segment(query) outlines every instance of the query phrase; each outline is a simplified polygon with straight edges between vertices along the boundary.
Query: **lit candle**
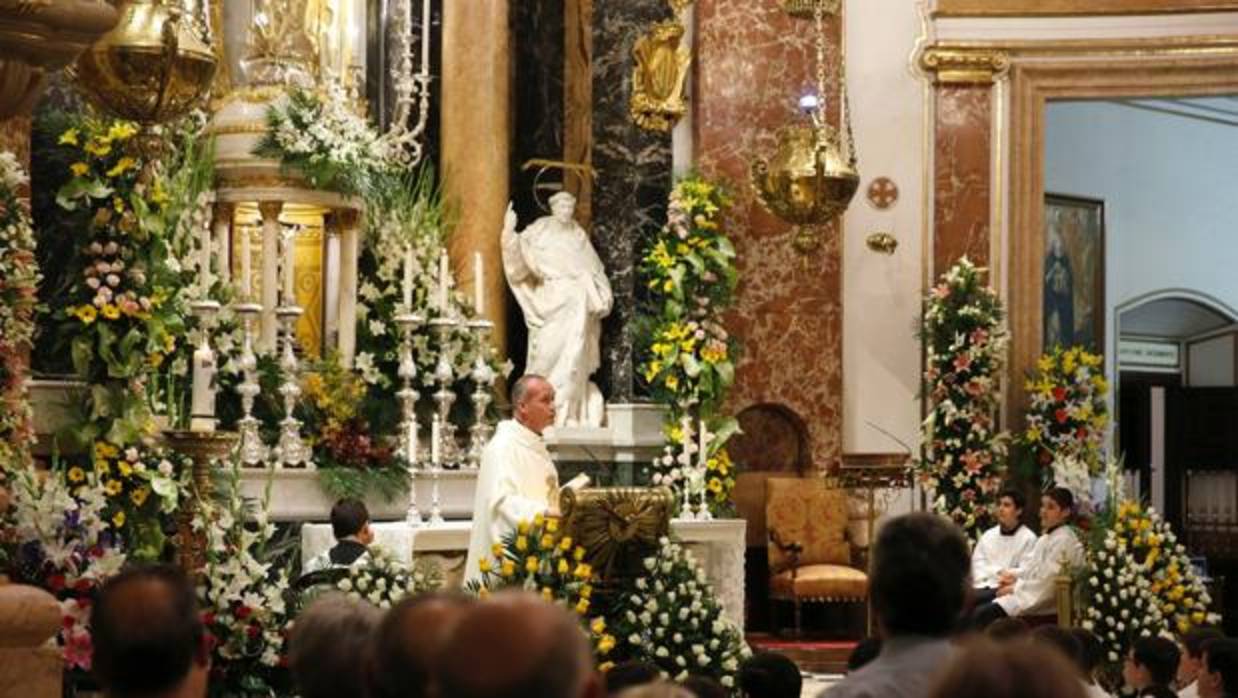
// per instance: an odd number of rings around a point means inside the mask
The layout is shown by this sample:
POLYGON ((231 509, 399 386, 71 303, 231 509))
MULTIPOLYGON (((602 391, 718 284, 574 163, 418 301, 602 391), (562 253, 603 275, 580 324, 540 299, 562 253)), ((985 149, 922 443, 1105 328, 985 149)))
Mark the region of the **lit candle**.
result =
POLYGON ((251 238, 250 231, 246 228, 240 228, 242 240, 241 270, 242 280, 242 295, 247 302, 252 299, 251 260, 251 238))
POLYGON ((449 270, 449 259, 445 249, 440 256, 439 262, 438 289, 439 293, 438 306, 442 314, 446 314, 448 306, 449 270))
POLYGON ((687 466, 691 464, 692 431, 690 418, 686 415, 681 418, 681 438, 683 449, 683 461, 682 465, 687 466))
POLYGON ((480 318, 484 313, 484 269, 482 257, 479 251, 474 253, 474 300, 475 312, 480 318))
POLYGON ((200 236, 200 258, 199 263, 200 267, 199 272, 203 285, 202 298, 208 298, 210 294, 210 290, 212 283, 210 264, 212 238, 210 225, 205 225, 201 227, 200 236))
POLYGON ((285 306, 291 306, 295 304, 294 291, 294 233, 290 232, 285 235, 284 284, 283 294, 285 306))
POLYGON ((423 0, 422 18, 421 27, 421 45, 420 49, 421 57, 421 74, 425 75, 429 75, 429 58, 430 36, 431 12, 431 5, 430 0, 423 0))
POLYGON ((413 251, 411 245, 407 245, 405 251, 403 272, 403 302, 405 306, 406 312, 412 312, 412 304, 413 276, 412 268, 413 264, 413 251))
POLYGON ((441 461, 441 451, 440 436, 441 430, 439 416, 435 415, 432 420, 431 439, 431 462, 437 468, 441 461))
POLYGON ((699 440, 698 463, 703 469, 706 465, 707 459, 707 450, 711 436, 708 431, 705 421, 702 418, 699 422, 699 440))

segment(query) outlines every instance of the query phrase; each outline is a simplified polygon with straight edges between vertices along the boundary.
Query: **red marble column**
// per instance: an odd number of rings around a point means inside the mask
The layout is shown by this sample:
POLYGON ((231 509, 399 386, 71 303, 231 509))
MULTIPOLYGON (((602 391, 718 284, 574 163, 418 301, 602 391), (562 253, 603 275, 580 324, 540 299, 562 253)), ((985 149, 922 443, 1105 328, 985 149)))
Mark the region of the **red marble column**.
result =
POLYGON ((990 257, 991 157, 991 84, 973 85, 941 85, 935 89, 936 118, 935 123, 933 274, 934 279, 965 255, 978 265, 987 266, 990 257))
MULTIPOLYGON (((740 282, 737 305, 727 322, 744 346, 730 405, 735 412, 757 404, 779 404, 793 411, 806 424, 814 468, 833 468, 841 454, 842 362, 841 251, 837 224, 828 228, 825 246, 806 258, 792 248, 790 227, 761 208, 749 179, 749 162, 773 151, 775 130, 795 117, 797 97, 814 87, 815 48, 812 22, 788 17, 772 2, 754 3, 750 0, 697 0, 694 134, 697 165, 706 176, 727 180, 735 199, 726 227, 737 247, 740 282)), ((826 31, 831 46, 837 46, 838 22, 831 18, 826 31)), ((837 81, 831 76, 826 98, 836 105, 837 81)), ((760 443, 763 434, 746 435, 760 443)))

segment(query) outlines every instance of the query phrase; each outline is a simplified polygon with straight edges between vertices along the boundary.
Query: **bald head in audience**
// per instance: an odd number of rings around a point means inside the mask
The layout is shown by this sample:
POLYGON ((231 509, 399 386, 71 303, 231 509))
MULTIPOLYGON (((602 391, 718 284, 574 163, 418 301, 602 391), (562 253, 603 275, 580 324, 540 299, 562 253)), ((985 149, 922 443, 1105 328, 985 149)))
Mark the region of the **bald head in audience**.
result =
POLYGON ((452 593, 426 593, 405 600, 391 609, 382 622, 374 638, 375 645, 371 655, 370 684, 371 698, 422 698, 435 695, 437 677, 434 668, 439 653, 445 641, 467 611, 475 602, 471 597, 452 593))
POLYGON ((594 671, 590 647, 577 619, 569 612, 534 595, 522 592, 501 592, 469 608, 453 630, 439 653, 439 696, 454 698, 598 698, 605 695, 600 678, 594 671))
POLYGON ((164 565, 129 569, 104 583, 92 610, 93 672, 109 698, 198 698, 205 696, 210 662, 193 587, 180 568, 164 565))

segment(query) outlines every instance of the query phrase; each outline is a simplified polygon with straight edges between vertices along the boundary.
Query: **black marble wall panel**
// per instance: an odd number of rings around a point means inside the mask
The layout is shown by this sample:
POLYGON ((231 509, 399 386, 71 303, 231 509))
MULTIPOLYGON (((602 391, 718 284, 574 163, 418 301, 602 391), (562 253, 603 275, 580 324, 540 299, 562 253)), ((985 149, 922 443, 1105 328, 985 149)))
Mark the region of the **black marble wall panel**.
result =
POLYGON ((635 375, 634 326, 642 291, 636 273, 644 241, 654 234, 665 219, 665 210, 672 179, 671 134, 643 130, 634 123, 628 113, 633 65, 632 48, 636 40, 653 24, 673 16, 666 0, 594 0, 592 15, 592 137, 592 164, 597 173, 592 195, 592 240, 607 271, 615 294, 615 306, 604 324, 602 343, 602 367, 597 379, 609 402, 627 402, 639 397, 635 375))

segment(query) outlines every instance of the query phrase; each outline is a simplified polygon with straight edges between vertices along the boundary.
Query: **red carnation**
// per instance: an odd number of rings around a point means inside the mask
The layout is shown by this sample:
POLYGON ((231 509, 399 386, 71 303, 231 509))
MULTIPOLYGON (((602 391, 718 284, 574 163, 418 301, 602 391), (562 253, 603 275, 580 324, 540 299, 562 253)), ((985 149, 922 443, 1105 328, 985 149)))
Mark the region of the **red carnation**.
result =
POLYGON ((1055 411, 1054 415, 1056 420, 1059 424, 1063 424, 1069 419, 1069 415, 1066 409, 1060 408, 1055 411))
POLYGON ((242 604, 235 609, 234 614, 237 619, 243 620, 247 618, 251 615, 252 611, 248 606, 242 604))
POLYGON ((1066 388, 1060 386, 1053 388, 1052 393, 1055 400, 1059 402, 1065 400, 1067 396, 1067 392, 1066 388))

